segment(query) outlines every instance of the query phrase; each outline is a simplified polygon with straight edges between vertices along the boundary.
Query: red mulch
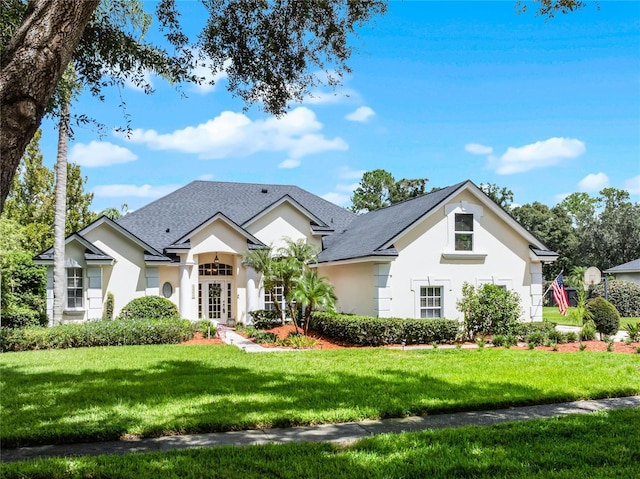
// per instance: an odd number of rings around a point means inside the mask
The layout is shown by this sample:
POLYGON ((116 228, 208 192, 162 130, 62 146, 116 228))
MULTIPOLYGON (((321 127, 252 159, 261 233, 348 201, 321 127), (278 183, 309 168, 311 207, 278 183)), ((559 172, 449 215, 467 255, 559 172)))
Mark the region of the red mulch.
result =
MULTIPOLYGON (((346 343, 337 342, 310 329, 309 336, 320 340, 313 349, 332 349, 355 348, 362 348, 362 346, 357 346, 346 343)), ((205 338, 201 333, 196 333, 194 339, 180 343, 186 345, 218 345, 225 344, 219 337, 213 336, 209 339, 205 338)), ((553 352, 575 352, 580 351, 580 343, 557 344, 557 351, 553 351, 553 347, 541 346, 536 347, 535 350, 539 350, 553 352)), ((613 352, 618 353, 637 354, 637 348, 640 347, 640 343, 634 343, 627 345, 623 342, 615 342, 613 352)), ((603 341, 583 341, 582 344, 586 346, 585 351, 607 351, 607 343, 603 341)), ((267 330, 277 335, 280 338, 286 338, 290 332, 296 331, 293 325, 286 325, 267 330)), ((515 346, 510 349, 528 350, 528 346, 515 346)), ((268 345, 261 345, 264 347, 275 347, 268 345)), ((472 346, 475 343, 467 343, 472 346)))

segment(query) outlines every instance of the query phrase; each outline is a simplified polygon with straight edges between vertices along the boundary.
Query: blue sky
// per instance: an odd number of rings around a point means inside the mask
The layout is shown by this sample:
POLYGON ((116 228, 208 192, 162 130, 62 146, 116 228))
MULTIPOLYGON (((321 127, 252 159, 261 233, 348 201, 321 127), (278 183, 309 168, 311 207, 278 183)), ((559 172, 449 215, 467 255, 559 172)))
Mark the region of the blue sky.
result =
MULTIPOLYGON (((468 179, 477 183, 494 183, 512 189, 517 205, 537 201, 553 206, 571 191, 594 193, 607 186, 629 190, 633 201, 640 201, 640 2, 600 2, 599 12, 592 4, 584 10, 547 21, 532 14, 518 15, 512 1, 443 2, 391 1, 387 14, 359 31, 351 63, 353 72, 335 92, 320 90, 279 120, 253 107, 243 112, 243 104, 226 91, 227 82, 222 74, 214 87, 184 86, 181 93, 159 78, 151 78, 156 93, 148 96, 132 87, 108 91, 104 103, 84 93, 73 107, 76 113, 88 114, 109 127, 102 134, 93 127, 76 128, 68 159, 80 163, 94 197, 94 210, 127 203, 132 210, 196 179, 223 181, 294 184, 345 207, 363 172, 381 167, 398 178, 429 178, 428 187, 442 187, 468 179), (124 100, 134 133, 129 139, 111 130, 126 123, 120 101, 124 100)), ((44 121, 42 146, 46 164, 54 164, 57 133, 51 121, 44 121)), ((181 6, 187 30, 201 26, 203 12, 197 2, 182 2, 181 6)))

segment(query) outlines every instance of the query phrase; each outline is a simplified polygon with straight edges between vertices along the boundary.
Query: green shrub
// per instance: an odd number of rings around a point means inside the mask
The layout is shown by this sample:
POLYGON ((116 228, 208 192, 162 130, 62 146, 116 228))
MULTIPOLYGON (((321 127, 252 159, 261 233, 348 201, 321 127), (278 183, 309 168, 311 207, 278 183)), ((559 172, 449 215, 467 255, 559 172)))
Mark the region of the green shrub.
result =
POLYGON ((538 332, 542 335, 543 341, 549 338, 549 334, 553 331, 555 331, 555 324, 550 322, 527 322, 525 323, 519 323, 515 329, 515 333, 519 340, 527 342, 527 337, 534 332, 538 332))
POLYGON ((596 335, 596 323, 592 320, 586 320, 581 330, 580 337, 581 340, 586 341, 594 340, 596 335))
POLYGON ((578 341, 578 334, 575 333, 577 332, 570 331, 566 333, 566 341, 569 343, 574 343, 578 341))
POLYGON ((319 342, 317 339, 307 336, 303 334, 294 332, 290 332, 287 337, 283 340, 278 341, 278 343, 284 346, 288 347, 292 347, 296 349, 307 349, 312 348, 319 342))
POLYGON ((114 315, 114 297, 113 293, 109 292, 108 291, 106 299, 104 304, 103 317, 102 319, 107 320, 112 320, 114 315))
POLYGON ((265 331, 257 330, 252 336, 257 344, 270 344, 275 343, 278 339, 277 334, 265 331))
POLYGON ((555 329, 548 333, 547 337, 550 342, 560 344, 564 344, 567 342, 567 338, 565 334, 562 332, 555 329))
POLYGON ((27 327, 42 326, 46 324, 46 318, 41 313, 26 306, 10 303, 2 312, 2 327, 7 328, 18 328, 27 327))
POLYGON ((133 319, 108 321, 102 320, 89 322, 81 324, 65 324, 48 328, 42 327, 31 327, 16 329, 0 329, 0 351, 21 351, 43 349, 59 349, 83 347, 180 343, 193 337, 193 326, 190 321, 179 319, 162 319, 158 320, 150 319, 133 319))
MULTIPOLYGON (((608 282, 608 299, 616 308, 620 316, 625 317, 640 317, 640 284, 622 280, 613 280, 608 282)), ((591 291, 591 298, 604 297, 604 283, 595 286, 591 291)))
POLYGON ((548 338, 545 335, 542 331, 536 331, 534 330, 529 332, 529 334, 525 337, 525 341, 529 346, 531 350, 533 348, 530 346, 538 346, 543 345, 548 338))
POLYGON ((194 332, 198 332, 203 334, 208 334, 215 335, 217 331, 216 323, 210 320, 199 320, 193 323, 192 328, 194 332))
POLYGON ((496 347, 501 347, 505 345, 506 341, 506 335, 505 335, 497 334, 499 335, 494 335, 492 339, 492 344, 496 347))
POLYGON ((180 317, 177 307, 174 303, 167 299, 159 296, 146 296, 137 298, 126 304, 119 314, 118 319, 176 319, 180 317))
POLYGON ((598 296, 592 299, 587 303, 586 308, 593 316, 593 321, 596 326, 596 330, 602 334, 612 335, 617 333, 620 323, 620 316, 614 305, 603 298, 598 296))
POLYGON ((278 326, 282 324, 281 318, 278 316, 277 311, 273 310, 257 310, 249 312, 249 313, 252 318, 253 322, 253 326, 259 329, 271 329, 278 326))
POLYGON ((520 296, 516 293, 492 284, 486 284, 475 288, 470 283, 464 282, 462 290, 462 298, 457 301, 457 307, 464 315, 465 330, 470 340, 477 335, 507 334, 515 330, 522 312, 520 305, 520 296))
POLYGON ((455 341, 460 329, 459 321, 443 319, 421 319, 379 318, 363 316, 332 314, 325 312, 314 312, 311 317, 310 328, 332 339, 356 345, 369 346, 406 343, 412 344, 450 343, 455 341))

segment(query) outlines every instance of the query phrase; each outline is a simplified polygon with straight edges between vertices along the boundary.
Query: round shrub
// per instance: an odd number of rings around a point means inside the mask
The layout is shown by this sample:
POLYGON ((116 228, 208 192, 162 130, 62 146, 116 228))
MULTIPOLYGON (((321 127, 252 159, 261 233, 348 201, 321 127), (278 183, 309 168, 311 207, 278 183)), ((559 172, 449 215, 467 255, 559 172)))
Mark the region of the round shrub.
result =
POLYGON ((611 335, 616 334, 619 328, 620 322, 620 315, 613 304, 601 297, 595 297, 587 303, 586 308, 593 316, 593 321, 596 326, 596 330, 602 334, 611 335))
POLYGON ((118 319, 178 319, 180 316, 176 305, 169 300, 159 296, 148 296, 137 298, 131 301, 121 310, 118 319))
POLYGON ((271 329, 278 326, 282 324, 281 318, 280 318, 275 310, 256 310, 248 312, 252 318, 253 322, 253 326, 258 329, 271 329))
MULTIPOLYGON (((620 280, 613 280, 608 282, 608 300, 615 306, 621 317, 636 317, 640 316, 640 284, 628 281, 620 280)), ((604 284, 602 283, 593 288, 591 292, 591 297, 604 297, 604 284)))

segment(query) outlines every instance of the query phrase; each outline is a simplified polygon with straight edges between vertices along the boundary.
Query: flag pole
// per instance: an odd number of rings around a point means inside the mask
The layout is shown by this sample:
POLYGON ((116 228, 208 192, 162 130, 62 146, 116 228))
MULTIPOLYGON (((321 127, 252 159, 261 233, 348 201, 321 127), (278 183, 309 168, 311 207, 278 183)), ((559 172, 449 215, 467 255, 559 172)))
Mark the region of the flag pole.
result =
POLYGON ((544 298, 551 288, 554 283, 563 272, 565 270, 561 270, 558 274, 550 284, 550 285, 547 289, 543 294, 537 306, 533 316, 535 317, 544 300, 544 298))

